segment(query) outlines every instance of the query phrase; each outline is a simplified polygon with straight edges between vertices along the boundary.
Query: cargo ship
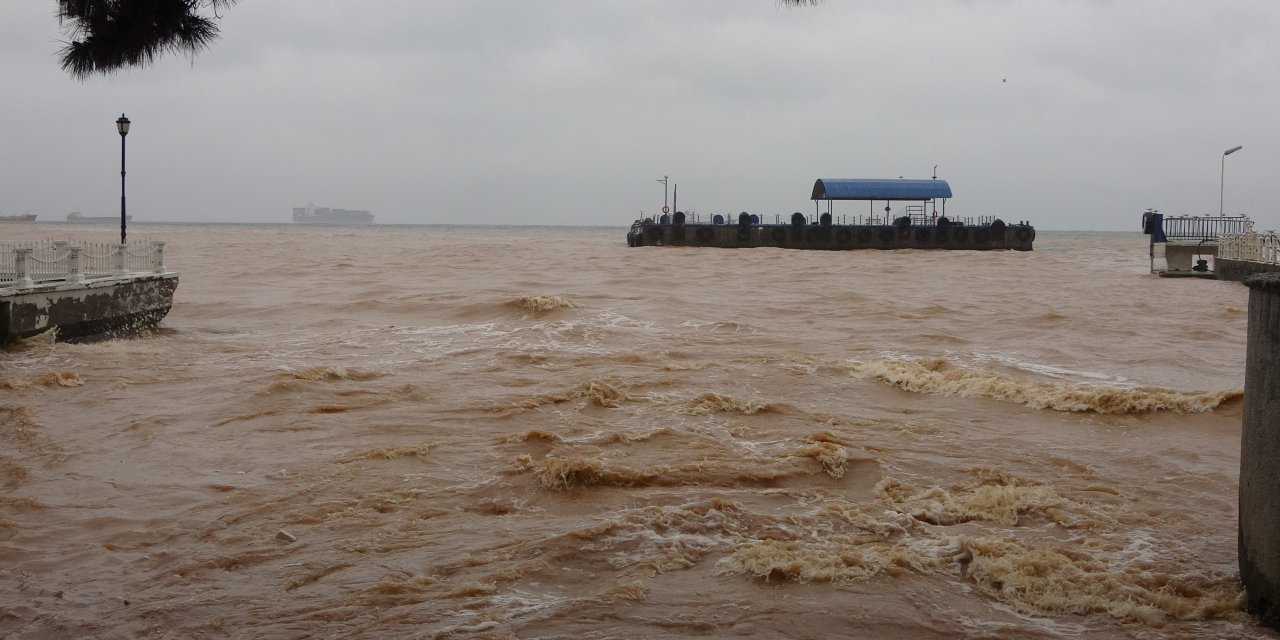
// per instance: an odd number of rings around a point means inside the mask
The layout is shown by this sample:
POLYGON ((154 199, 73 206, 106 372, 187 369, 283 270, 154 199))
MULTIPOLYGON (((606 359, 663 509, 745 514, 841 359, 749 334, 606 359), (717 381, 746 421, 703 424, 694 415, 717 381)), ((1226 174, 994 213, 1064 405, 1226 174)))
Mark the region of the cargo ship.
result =
POLYGON ((33 222, 37 219, 37 214, 21 214, 17 215, 0 215, 0 222, 33 222))
MULTIPOLYGON (((72 212, 67 215, 66 220, 69 223, 96 223, 100 224, 119 223, 121 220, 120 216, 86 216, 78 212, 72 212)), ((132 215, 128 213, 125 217, 127 222, 132 221, 132 215)))
POLYGON ((339 225, 359 225, 372 224, 375 216, 366 210, 353 210, 323 207, 316 207, 310 204, 305 207, 293 207, 293 221, 302 224, 339 225))
POLYGON ((945 180, 933 179, 818 179, 813 188, 811 198, 816 204, 812 218, 796 211, 787 219, 777 215, 771 225, 758 215, 742 212, 735 217, 718 214, 706 218, 692 217, 678 210, 672 215, 665 203, 661 217, 634 220, 627 235, 628 246, 686 246, 732 248, 770 247, 824 250, 878 249, 1006 250, 1032 251, 1036 229, 1028 222, 1007 223, 996 216, 958 217, 946 215, 946 200, 953 195, 950 186, 945 180), (867 215, 835 215, 834 201, 865 201, 871 203, 867 215), (882 215, 875 212, 876 201, 886 201, 882 215), (895 215, 892 203, 906 203, 895 215), (821 212, 821 202, 826 202, 826 212, 821 212))

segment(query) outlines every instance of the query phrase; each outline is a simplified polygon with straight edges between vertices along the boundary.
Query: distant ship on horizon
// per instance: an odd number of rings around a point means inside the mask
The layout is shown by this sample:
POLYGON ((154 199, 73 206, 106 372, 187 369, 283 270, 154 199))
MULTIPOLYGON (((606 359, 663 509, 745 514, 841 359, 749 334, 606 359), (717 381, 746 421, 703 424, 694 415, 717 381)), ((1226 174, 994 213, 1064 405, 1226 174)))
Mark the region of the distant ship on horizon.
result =
MULTIPOLYGON (((66 221, 70 223, 113 223, 120 222, 120 216, 85 216, 79 212, 72 212, 67 214, 66 221)), ((126 223, 132 221, 132 214, 126 214, 125 219, 126 223)))
POLYGON ((373 223, 374 215, 366 210, 352 210, 336 208, 319 207, 309 204, 305 207, 293 207, 293 222, 305 224, 361 225, 373 223))
POLYGON ((20 214, 16 215, 0 215, 0 222, 33 222, 37 219, 37 214, 20 214))

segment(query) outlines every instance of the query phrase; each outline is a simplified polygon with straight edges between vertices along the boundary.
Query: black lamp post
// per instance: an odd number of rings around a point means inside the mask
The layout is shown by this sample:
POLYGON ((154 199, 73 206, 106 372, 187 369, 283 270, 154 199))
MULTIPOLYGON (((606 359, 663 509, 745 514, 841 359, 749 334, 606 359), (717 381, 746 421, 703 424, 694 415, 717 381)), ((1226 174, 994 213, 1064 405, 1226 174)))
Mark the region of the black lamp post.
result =
POLYGON ((121 116, 116 122, 118 131, 121 137, 121 244, 126 244, 126 210, 125 187, 125 136, 129 133, 130 121, 122 112, 121 116))

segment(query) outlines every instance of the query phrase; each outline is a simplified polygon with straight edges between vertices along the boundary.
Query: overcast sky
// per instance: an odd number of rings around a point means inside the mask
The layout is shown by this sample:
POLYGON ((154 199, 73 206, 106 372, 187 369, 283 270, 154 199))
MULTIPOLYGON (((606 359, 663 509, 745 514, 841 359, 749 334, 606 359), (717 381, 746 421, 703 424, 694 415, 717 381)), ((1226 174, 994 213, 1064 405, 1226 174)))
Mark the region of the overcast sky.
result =
MULTIPOLYGON (((63 40, 52 0, 0 0, 0 71, 5 81, 0 162, 0 213, 39 213, 41 220, 62 220, 69 211, 106 216, 119 213, 120 141, 113 122, 123 111, 133 122, 128 144, 128 206, 136 221, 288 222, 292 207, 308 204, 372 210, 380 223, 625 225, 662 207, 664 174, 679 188, 679 208, 704 213, 812 214, 811 190, 815 178, 931 177, 934 165, 955 191, 947 213, 1030 221, 1041 229, 1136 230, 1146 207, 1177 215, 1217 214, 1224 149, 1245 146, 1225 160, 1225 212, 1252 216, 1260 230, 1280 228, 1280 211, 1264 202, 1265 187, 1280 174, 1280 2, 1273 0, 1206 2, 1155 0, 828 0, 816 8, 786 9, 773 0, 305 0, 244 0, 224 13, 221 39, 194 59, 170 56, 152 67, 77 82, 60 70, 56 56, 63 40)), ((836 213, 865 213, 866 203, 841 203, 836 213)))

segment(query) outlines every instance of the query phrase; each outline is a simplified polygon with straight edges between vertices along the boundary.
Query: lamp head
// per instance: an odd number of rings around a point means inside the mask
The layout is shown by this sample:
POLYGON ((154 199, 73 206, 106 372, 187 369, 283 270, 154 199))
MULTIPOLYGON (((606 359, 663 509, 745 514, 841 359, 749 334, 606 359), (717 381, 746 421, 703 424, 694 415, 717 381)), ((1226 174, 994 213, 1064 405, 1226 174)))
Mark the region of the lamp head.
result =
POLYGON ((1235 146, 1225 151, 1223 155, 1226 156, 1236 152, 1242 150, 1243 146, 1235 146))
POLYGON ((130 123, 131 121, 122 113, 121 117, 116 122, 119 134, 124 137, 129 131, 130 123))

